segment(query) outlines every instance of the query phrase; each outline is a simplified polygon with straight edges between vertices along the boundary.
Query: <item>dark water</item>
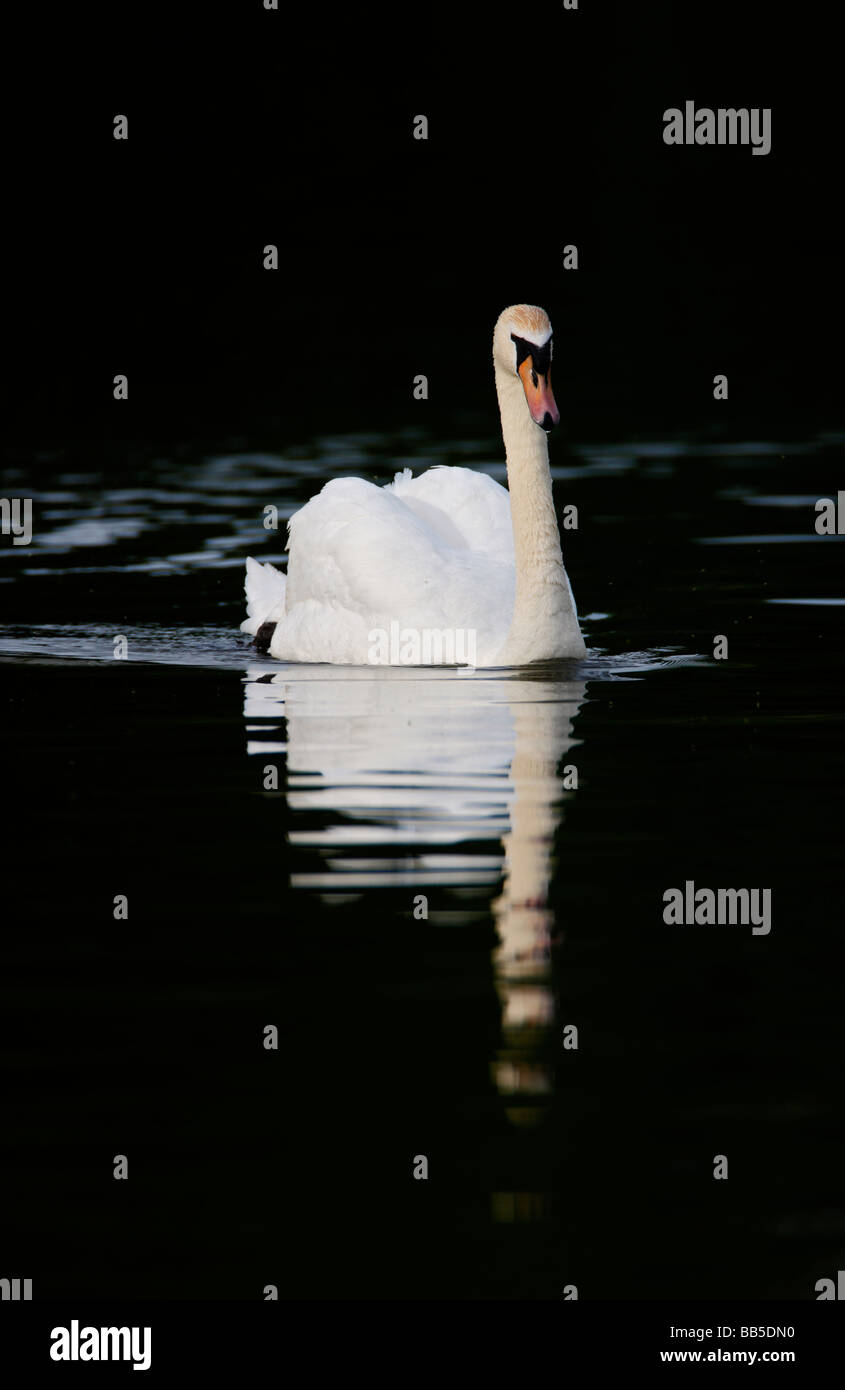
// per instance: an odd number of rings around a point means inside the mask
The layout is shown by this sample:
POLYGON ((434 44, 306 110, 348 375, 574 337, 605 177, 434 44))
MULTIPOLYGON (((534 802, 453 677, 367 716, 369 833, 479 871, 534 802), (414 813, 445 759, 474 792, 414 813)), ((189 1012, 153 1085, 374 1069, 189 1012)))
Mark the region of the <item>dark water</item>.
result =
POLYGON ((284 519, 331 475, 356 472, 386 482, 396 468, 456 462, 503 474, 496 441, 407 433, 324 437, 283 453, 242 440, 225 453, 139 453, 109 468, 70 451, 44 456, 3 476, 4 496, 34 496, 32 545, 0 548, 3 758, 13 838, 5 876, 2 994, 4 1256, 48 1294, 255 1298, 272 1282, 282 1297, 556 1299, 573 1283, 582 1298, 812 1298, 814 1281, 843 1267, 842 995, 843 539, 816 536, 814 502, 845 486, 841 436, 785 441, 650 441, 553 449, 556 503, 578 505, 579 527, 563 544, 591 655, 585 662, 481 672, 284 667, 258 656, 240 632, 243 557, 284 560, 284 519), (662 893, 683 883, 771 889, 773 930, 665 925, 662 893), (112 1180, 114 1154, 128 1155, 130 1182, 112 1180), (128 895, 128 921, 113 920, 114 895, 128 895), (261 526, 267 504, 279 507, 279 532, 261 526), (415 1155, 428 1157, 429 1181, 412 1179, 415 1155), (717 1154, 728 1157, 729 1181, 712 1179, 717 1154), (266 1025, 279 1028, 278 1051, 261 1046, 266 1025), (728 660, 712 658, 717 634, 728 637, 728 660), (578 1049, 563 1047, 563 1029, 576 1026, 578 1049), (128 660, 114 659, 115 637, 127 638, 128 660))

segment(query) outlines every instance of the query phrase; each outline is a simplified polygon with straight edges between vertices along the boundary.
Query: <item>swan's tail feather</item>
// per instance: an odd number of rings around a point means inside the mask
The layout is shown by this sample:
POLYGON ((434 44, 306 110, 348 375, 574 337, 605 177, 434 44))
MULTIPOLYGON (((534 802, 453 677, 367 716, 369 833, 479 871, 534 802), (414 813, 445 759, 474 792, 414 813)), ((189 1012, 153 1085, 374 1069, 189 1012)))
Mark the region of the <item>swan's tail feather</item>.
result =
MULTIPOLYGON (((269 563, 262 564, 248 556, 246 563, 245 589, 247 601, 247 618, 241 625, 241 630, 257 638, 261 629, 271 625, 275 626, 285 615, 286 576, 269 563)), ((265 631, 261 637, 269 646, 269 638, 265 631)))

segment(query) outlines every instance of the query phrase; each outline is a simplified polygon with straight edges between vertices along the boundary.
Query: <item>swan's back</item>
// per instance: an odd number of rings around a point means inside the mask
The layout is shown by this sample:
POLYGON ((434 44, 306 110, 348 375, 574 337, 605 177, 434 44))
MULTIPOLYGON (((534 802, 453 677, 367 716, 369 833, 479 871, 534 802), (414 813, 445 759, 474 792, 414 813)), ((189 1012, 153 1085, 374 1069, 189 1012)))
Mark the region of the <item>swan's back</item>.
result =
POLYGON ((488 475, 459 467, 437 466, 414 478, 409 468, 398 474, 388 488, 450 545, 489 555, 504 564, 513 564, 513 536, 509 492, 488 475))

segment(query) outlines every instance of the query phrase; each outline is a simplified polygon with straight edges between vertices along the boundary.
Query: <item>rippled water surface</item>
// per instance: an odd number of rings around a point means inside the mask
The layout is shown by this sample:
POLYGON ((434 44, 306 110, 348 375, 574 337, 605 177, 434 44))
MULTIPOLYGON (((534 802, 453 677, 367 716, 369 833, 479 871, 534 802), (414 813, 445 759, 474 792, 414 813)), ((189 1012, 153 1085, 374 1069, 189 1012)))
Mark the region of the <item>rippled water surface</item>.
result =
POLYGON ((810 1297, 813 1281, 843 1265, 845 1220, 841 1199, 841 793, 845 536, 816 536, 814 502, 845 487, 841 438, 772 442, 652 441, 552 449, 556 503, 579 508, 563 548, 590 651, 588 660, 491 671, 294 667, 260 657, 240 631, 244 556, 285 562, 285 519, 330 476, 355 473, 386 482, 398 468, 457 462, 505 478, 495 442, 407 433, 326 437, 283 451, 123 457, 114 473, 77 455, 46 456, 3 477, 4 496, 33 496, 32 544, 0 549, 4 759, 20 790, 18 844, 0 995, 11 1031, 7 1179, 18 1195, 10 1241, 53 1291, 246 1297, 273 1281, 285 1297, 559 1298, 568 1283, 590 1298, 810 1297), (662 893, 686 883, 772 889, 773 928, 666 926, 662 893), (132 1200, 120 1201, 101 1169, 117 1151, 133 1154, 132 1200), (729 1157, 730 1182, 713 1183, 716 1154, 729 1157), (412 1179, 416 1155, 428 1158, 429 1182, 412 1179), (117 894, 128 896, 128 920, 113 919, 117 894), (728 659, 713 660, 715 636, 727 637, 728 659), (278 1050, 263 1046, 267 1026, 278 1028, 278 1050))

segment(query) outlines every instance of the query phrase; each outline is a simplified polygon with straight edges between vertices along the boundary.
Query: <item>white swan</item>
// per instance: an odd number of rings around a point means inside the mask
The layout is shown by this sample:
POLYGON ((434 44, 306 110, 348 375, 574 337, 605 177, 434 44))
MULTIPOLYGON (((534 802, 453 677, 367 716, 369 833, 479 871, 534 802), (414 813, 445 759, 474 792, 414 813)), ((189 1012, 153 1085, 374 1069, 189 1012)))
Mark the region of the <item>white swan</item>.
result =
POLYGON ((552 328, 546 312, 536 306, 520 305, 503 310, 495 327, 493 345, 495 377, 507 463, 509 491, 485 474, 458 467, 433 467, 415 479, 408 468, 383 488, 357 478, 332 480, 290 519, 287 577, 272 566, 246 559, 247 618, 241 629, 269 644, 270 655, 284 661, 363 665, 377 663, 408 664, 410 651, 425 649, 425 633, 460 634, 455 646, 472 652, 471 665, 514 666, 545 659, 582 656, 586 652, 562 555, 551 484, 546 433, 559 419, 551 387, 552 328), (402 648, 384 634, 398 635, 402 648))

